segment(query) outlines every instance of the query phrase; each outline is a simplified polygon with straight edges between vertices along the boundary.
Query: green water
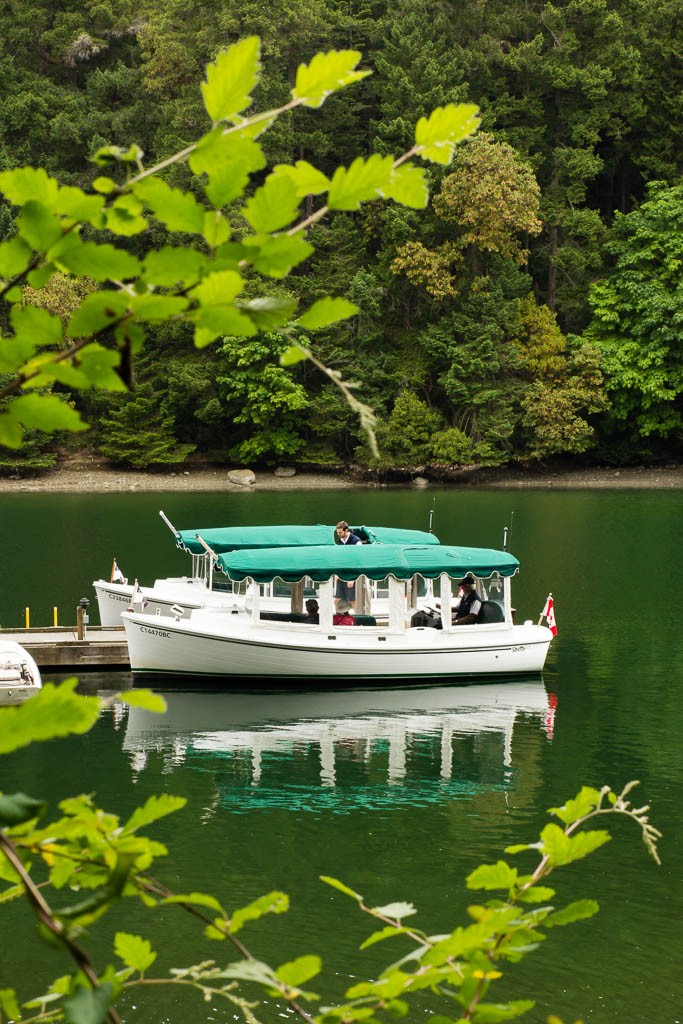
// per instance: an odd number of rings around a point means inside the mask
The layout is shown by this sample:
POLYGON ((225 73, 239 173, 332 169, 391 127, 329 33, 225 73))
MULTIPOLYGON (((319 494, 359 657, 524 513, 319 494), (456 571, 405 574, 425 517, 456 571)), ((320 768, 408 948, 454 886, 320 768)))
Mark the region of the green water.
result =
MULTIPOLYGON (((215 891, 232 908, 276 887, 291 894, 292 910, 244 932, 254 954, 280 962, 314 950, 325 956, 325 982, 313 986, 331 999, 348 980, 383 963, 377 948, 358 954, 357 946, 371 929, 351 902, 321 884, 319 874, 338 876, 376 905, 407 898, 419 907, 418 924, 434 933, 462 923, 468 899, 462 879, 480 861, 499 858, 505 845, 534 838, 546 810, 587 784, 619 786, 635 777, 663 834, 661 868, 652 863, 632 826, 616 822, 614 843, 556 877, 561 897, 597 896, 602 910, 593 920, 553 932, 541 950, 509 972, 505 994, 534 996, 539 1004, 527 1020, 540 1024, 551 1013, 592 1024, 672 1024, 683 1019, 683 987, 676 962, 683 937, 683 855, 680 824, 683 813, 681 677, 683 673, 681 569, 683 495, 677 492, 412 491, 378 490, 221 495, 0 495, 0 623, 19 626, 29 605, 34 626, 50 623, 54 604, 64 622, 98 576, 108 576, 114 554, 126 574, 142 580, 186 572, 189 564, 156 514, 161 507, 178 528, 240 523, 350 520, 424 529, 434 508, 434 529, 444 542, 500 547, 504 525, 512 524, 510 547, 523 566, 513 592, 520 617, 536 618, 552 589, 559 629, 542 679, 504 686, 320 695, 200 695, 187 706, 184 694, 171 695, 166 723, 108 711, 90 735, 21 752, 0 762, 0 788, 56 798, 66 792, 95 791, 100 804, 124 815, 151 794, 164 791, 188 797, 188 809, 159 824, 154 833, 172 846, 174 856, 157 871, 172 889, 215 891)), ((13 981, 26 998, 64 968, 57 956, 24 952, 33 930, 22 908, 2 907, 2 935, 13 934, 13 942, 0 941, 0 988, 13 981)), ((179 965, 204 957, 230 958, 225 949, 196 938, 195 924, 165 910, 152 918, 129 906, 109 928, 138 929, 164 949, 163 963, 179 965)), ((126 1021, 225 1020, 225 1011, 157 992, 154 1000, 125 1008, 126 1021)), ((130 685, 126 674, 85 678, 90 692, 130 685)), ((99 960, 106 955, 106 935, 93 944, 99 960)))

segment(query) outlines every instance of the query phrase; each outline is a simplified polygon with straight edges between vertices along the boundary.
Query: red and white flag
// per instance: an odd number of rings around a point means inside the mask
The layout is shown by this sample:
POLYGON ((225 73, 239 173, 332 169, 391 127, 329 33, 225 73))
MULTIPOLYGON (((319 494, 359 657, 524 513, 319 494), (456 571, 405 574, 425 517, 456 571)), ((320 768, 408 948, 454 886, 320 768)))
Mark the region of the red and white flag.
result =
POLYGON ((554 605, 552 593, 550 593, 547 598, 545 606, 541 614, 541 618, 545 617, 548 627, 553 635, 553 636, 557 636, 557 629, 554 610, 554 605))

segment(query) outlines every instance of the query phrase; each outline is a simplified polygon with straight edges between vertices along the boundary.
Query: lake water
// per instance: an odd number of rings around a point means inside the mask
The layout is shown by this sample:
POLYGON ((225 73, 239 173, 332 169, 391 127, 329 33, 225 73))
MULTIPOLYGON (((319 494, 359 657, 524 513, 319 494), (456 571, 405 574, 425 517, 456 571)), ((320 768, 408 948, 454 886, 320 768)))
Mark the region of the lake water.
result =
MULTIPOLYGON (((652 491, 373 490, 220 494, 0 495, 0 623, 21 626, 27 606, 34 626, 51 624, 54 605, 63 624, 72 624, 80 597, 94 598, 91 580, 109 574, 113 556, 131 579, 183 574, 190 565, 157 515, 162 508, 179 529, 237 523, 349 521, 426 529, 431 515, 442 542, 501 547, 504 526, 511 526, 510 547, 522 564, 512 592, 519 617, 536 619, 552 590, 559 630, 542 679, 460 688, 437 687, 382 691, 358 689, 346 694, 171 694, 165 719, 111 709, 85 738, 50 743, 0 760, 0 787, 56 799, 68 793, 95 791, 100 805, 124 815, 154 792, 186 795, 188 807, 153 829, 174 853, 156 872, 175 891, 213 890, 233 909, 274 888, 290 893, 293 909, 243 933, 254 954, 278 963, 309 951, 323 953, 326 973, 311 986, 333 999, 350 979, 372 971, 397 950, 357 951, 371 927, 351 902, 318 881, 322 873, 340 878, 375 905, 406 899, 418 905, 417 924, 433 934, 465 922, 465 875, 482 861, 499 859, 508 844, 533 840, 551 808, 586 785, 619 787, 632 778, 642 780, 635 799, 652 803, 652 819, 663 831, 661 868, 649 858, 632 824, 614 821, 612 844, 555 877, 560 898, 597 897, 602 911, 590 921, 553 931, 541 949, 508 973, 504 995, 535 996, 538 1007, 524 1019, 539 1024, 551 1013, 592 1024, 674 1024, 683 1020, 683 985, 677 967, 683 936, 683 797, 681 680, 683 668, 681 569, 683 493, 652 491)), ((0 988, 14 982, 26 998, 64 968, 56 956, 27 952, 34 931, 22 907, 2 907, 0 954, 0 988)), ((107 927, 141 932, 164 949, 163 963, 179 966, 204 957, 230 958, 224 947, 206 943, 192 922, 169 912, 150 917, 131 906, 107 927)), ((155 991, 153 1001, 125 1008, 126 1021, 225 1020, 224 1011, 155 991)), ((89 693, 130 686, 127 673, 83 677, 89 693)), ((107 932, 93 943, 99 961, 106 957, 107 932)))

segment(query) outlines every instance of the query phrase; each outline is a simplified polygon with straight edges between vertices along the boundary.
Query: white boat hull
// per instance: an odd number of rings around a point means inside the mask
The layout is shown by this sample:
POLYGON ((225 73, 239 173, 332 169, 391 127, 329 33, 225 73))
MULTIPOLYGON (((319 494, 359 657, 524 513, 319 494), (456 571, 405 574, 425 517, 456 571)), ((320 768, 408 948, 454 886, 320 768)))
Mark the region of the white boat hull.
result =
POLYGON ((0 640, 0 707, 21 703, 38 693, 42 687, 42 682, 40 672, 34 659, 23 647, 14 641, 0 640))
POLYGON ((123 617, 133 674, 203 679, 245 679, 323 681, 343 681, 348 685, 362 685, 365 680, 392 680, 409 682, 421 679, 447 679, 531 674, 541 672, 552 636, 547 628, 531 624, 515 625, 507 623, 461 627, 446 631, 424 627, 392 632, 382 628, 357 626, 324 628, 315 626, 254 622, 245 615, 201 611, 186 619, 125 613, 123 617))

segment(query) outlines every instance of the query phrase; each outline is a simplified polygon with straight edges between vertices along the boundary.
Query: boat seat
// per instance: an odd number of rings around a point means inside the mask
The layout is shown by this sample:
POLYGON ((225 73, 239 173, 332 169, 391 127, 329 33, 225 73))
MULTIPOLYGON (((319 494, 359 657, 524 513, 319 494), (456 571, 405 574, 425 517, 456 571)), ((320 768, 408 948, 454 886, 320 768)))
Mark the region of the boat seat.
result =
POLYGON ((260 619, 270 621, 295 622, 306 622, 308 617, 305 613, 298 613, 271 611, 265 611, 260 614, 260 619))
POLYGON ((355 614, 354 617, 356 621, 356 625, 369 626, 376 626, 377 624, 375 616, 364 614, 355 614))
POLYGON ((504 611, 502 606, 497 601, 486 600, 482 602, 480 611, 476 622, 482 624, 504 622, 504 611))

